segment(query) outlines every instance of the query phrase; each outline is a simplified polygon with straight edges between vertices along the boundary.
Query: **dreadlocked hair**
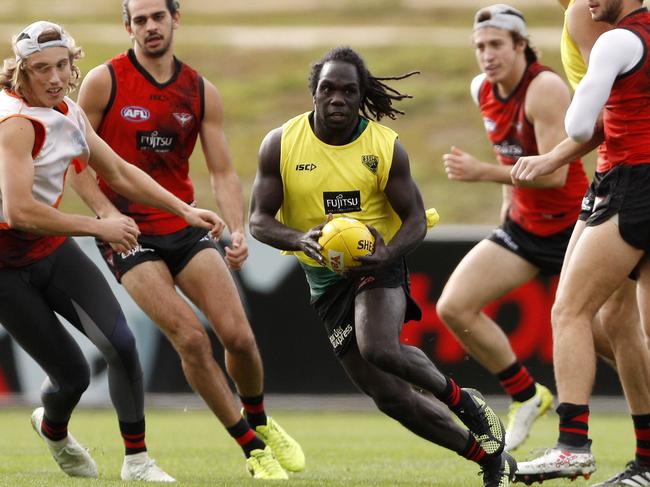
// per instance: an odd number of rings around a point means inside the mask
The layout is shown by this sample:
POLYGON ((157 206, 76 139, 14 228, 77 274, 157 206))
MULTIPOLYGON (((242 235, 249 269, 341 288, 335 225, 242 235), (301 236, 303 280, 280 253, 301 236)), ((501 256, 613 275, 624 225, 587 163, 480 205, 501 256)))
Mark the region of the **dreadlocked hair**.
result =
POLYGON ((362 114, 367 118, 371 118, 378 121, 385 116, 395 120, 397 114, 404 115, 404 112, 392 106, 393 101, 400 101, 407 98, 413 98, 409 95, 401 93, 385 83, 384 81, 401 80, 421 72, 413 71, 400 76, 388 77, 375 77, 368 70, 364 61, 360 55, 349 47, 336 47, 327 52, 317 63, 313 64, 309 77, 309 86, 311 93, 315 94, 323 66, 328 62, 337 61, 345 62, 355 66, 358 74, 362 100, 360 108, 362 114))

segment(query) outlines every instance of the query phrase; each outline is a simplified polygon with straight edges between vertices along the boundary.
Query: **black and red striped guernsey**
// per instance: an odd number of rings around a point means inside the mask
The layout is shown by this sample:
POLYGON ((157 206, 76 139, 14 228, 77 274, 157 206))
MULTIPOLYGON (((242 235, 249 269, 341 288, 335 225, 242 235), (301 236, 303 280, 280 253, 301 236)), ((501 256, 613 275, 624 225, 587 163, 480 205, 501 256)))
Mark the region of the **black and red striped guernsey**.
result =
MULTIPOLYGON (((496 86, 485 79, 480 87, 478 97, 479 105, 488 137, 492 144, 497 158, 502 165, 514 165, 520 157, 539 154, 533 125, 527 118, 525 112, 525 99, 528 87, 534 78, 540 73, 551 70, 537 62, 529 64, 519 84, 506 99, 498 94, 496 86)), ((565 185, 560 188, 533 188, 513 187, 509 217, 527 231, 538 236, 547 236, 565 229, 574 224, 577 219, 588 182, 581 160, 576 160, 570 164, 565 185)))
POLYGON ((650 117, 648 111, 650 107, 650 57, 648 51, 650 36, 650 14, 646 8, 641 8, 631 13, 620 21, 615 27, 626 29, 637 35, 644 46, 642 59, 633 69, 619 76, 614 83, 603 111, 603 119, 608 159, 613 166, 621 164, 632 165, 650 163, 650 117))
MULTIPOLYGON (((194 189, 189 176, 189 159, 194 149, 201 125, 204 109, 203 78, 194 70, 174 57, 175 71, 170 80, 160 84, 137 62, 133 49, 108 61, 108 65, 112 80, 112 89, 109 102, 97 132, 122 158, 146 172, 162 186, 187 203, 194 203, 194 189)), ((113 191, 100 179, 100 188, 121 212, 134 218, 143 234, 162 235, 172 233, 186 227, 187 223, 181 218, 161 210, 132 202, 113 191)))

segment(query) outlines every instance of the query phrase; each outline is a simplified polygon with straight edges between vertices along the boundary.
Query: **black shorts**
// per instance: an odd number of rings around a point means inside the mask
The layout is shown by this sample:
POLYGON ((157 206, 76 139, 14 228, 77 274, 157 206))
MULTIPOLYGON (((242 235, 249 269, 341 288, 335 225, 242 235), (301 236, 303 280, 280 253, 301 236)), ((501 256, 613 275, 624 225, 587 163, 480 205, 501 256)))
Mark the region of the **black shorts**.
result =
POLYGON ((581 221, 586 221, 591 215, 593 213, 596 196, 596 191, 599 184, 602 179, 607 173, 603 173, 595 172, 593 179, 585 194, 582 201, 581 208, 578 219, 581 221))
POLYGON ((539 269, 541 274, 556 275, 560 273, 567 248, 573 231, 574 225, 549 236, 539 236, 529 232, 513 221, 509 217, 501 226, 493 230, 493 232, 487 239, 494 242, 524 259, 539 269))
POLYGON ((337 357, 342 356, 348 349, 355 337, 355 299, 357 295, 369 289, 402 287, 406 297, 407 304, 405 312, 404 321, 419 321, 422 316, 421 310, 410 294, 410 285, 408 271, 405 260, 401 259, 397 263, 377 271, 374 275, 356 279, 344 279, 332 285, 320 296, 316 300, 312 301, 312 305, 325 326, 330 342, 337 357))
POLYGON ((109 244, 96 239, 96 244, 102 256, 119 282, 125 273, 138 264, 149 261, 163 260, 173 276, 178 274, 198 252, 206 248, 217 248, 217 242, 213 240, 206 229, 192 227, 188 227, 174 233, 163 235, 140 235, 138 241, 139 245, 134 249, 125 253, 120 253, 113 250, 109 244))
POLYGON ((617 165, 607 172, 599 183, 596 188, 595 208, 592 214, 586 221, 587 226, 598 226, 618 214, 618 226, 621 237, 630 245, 646 252, 650 250, 650 191, 650 163, 635 165, 617 165))

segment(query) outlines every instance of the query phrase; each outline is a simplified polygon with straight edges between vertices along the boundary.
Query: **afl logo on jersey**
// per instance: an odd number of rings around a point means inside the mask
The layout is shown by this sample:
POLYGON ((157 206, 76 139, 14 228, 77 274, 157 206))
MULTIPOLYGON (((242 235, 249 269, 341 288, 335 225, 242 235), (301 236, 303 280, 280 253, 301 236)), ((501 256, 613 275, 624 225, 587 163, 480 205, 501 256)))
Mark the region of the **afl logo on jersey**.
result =
POLYGON ((137 106, 127 106, 122 109, 121 114, 123 118, 129 121, 134 122, 144 122, 150 118, 150 112, 145 108, 137 106))

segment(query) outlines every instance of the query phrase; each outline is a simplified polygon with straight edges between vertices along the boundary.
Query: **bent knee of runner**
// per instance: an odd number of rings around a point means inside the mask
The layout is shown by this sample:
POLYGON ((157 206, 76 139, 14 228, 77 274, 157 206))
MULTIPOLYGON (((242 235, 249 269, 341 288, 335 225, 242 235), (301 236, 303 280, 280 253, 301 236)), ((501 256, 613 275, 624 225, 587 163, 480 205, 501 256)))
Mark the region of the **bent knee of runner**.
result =
POLYGON ((554 333, 566 325, 565 323, 568 318, 568 310, 565 306, 560 304, 560 302, 556 300, 551 309, 551 322, 554 333))
POLYGON ((173 339, 173 344, 184 363, 202 362, 207 356, 212 357, 212 346, 207 332, 202 328, 193 328, 185 330, 181 333, 176 334, 173 339))
POLYGON ((68 370, 63 380, 59 382, 59 387, 62 392, 66 392, 71 395, 78 395, 79 397, 86 391, 90 384, 91 377, 90 368, 87 363, 82 366, 77 366, 68 370))
POLYGON ((237 328, 231 333, 220 335, 220 339, 226 352, 232 355, 253 356, 258 354, 257 343, 250 327, 244 327, 242 326, 237 328))
POLYGON ((359 343, 359 350, 363 358, 367 361, 380 369, 394 374, 399 376, 398 370, 401 366, 401 353, 399 347, 386 346, 384 343, 365 343, 362 347, 359 343))
POLYGON ((121 313, 118 319, 118 325, 109 338, 109 341, 96 344, 102 353, 109 367, 119 365, 121 369, 126 370, 129 376, 133 378, 142 376, 142 370, 137 350, 135 338, 127 324, 124 316, 121 313))
POLYGON ((552 307, 551 314, 551 320, 553 331, 555 332, 582 325, 591 327, 591 323, 595 315, 596 310, 591 310, 589 303, 580 304, 565 295, 557 298, 552 307))
POLYGON ((446 325, 454 331, 464 331, 472 324, 473 320, 480 312, 480 310, 476 310, 461 301, 453 296, 443 292, 443 294, 438 301, 436 305, 436 311, 439 316, 446 325))
POLYGON ((48 411, 53 415, 53 419, 57 420, 59 416, 63 418, 68 416, 70 411, 74 408, 90 384, 90 369, 87 363, 86 363, 67 368, 55 377, 48 377, 43 384, 41 390, 41 398, 48 411))

